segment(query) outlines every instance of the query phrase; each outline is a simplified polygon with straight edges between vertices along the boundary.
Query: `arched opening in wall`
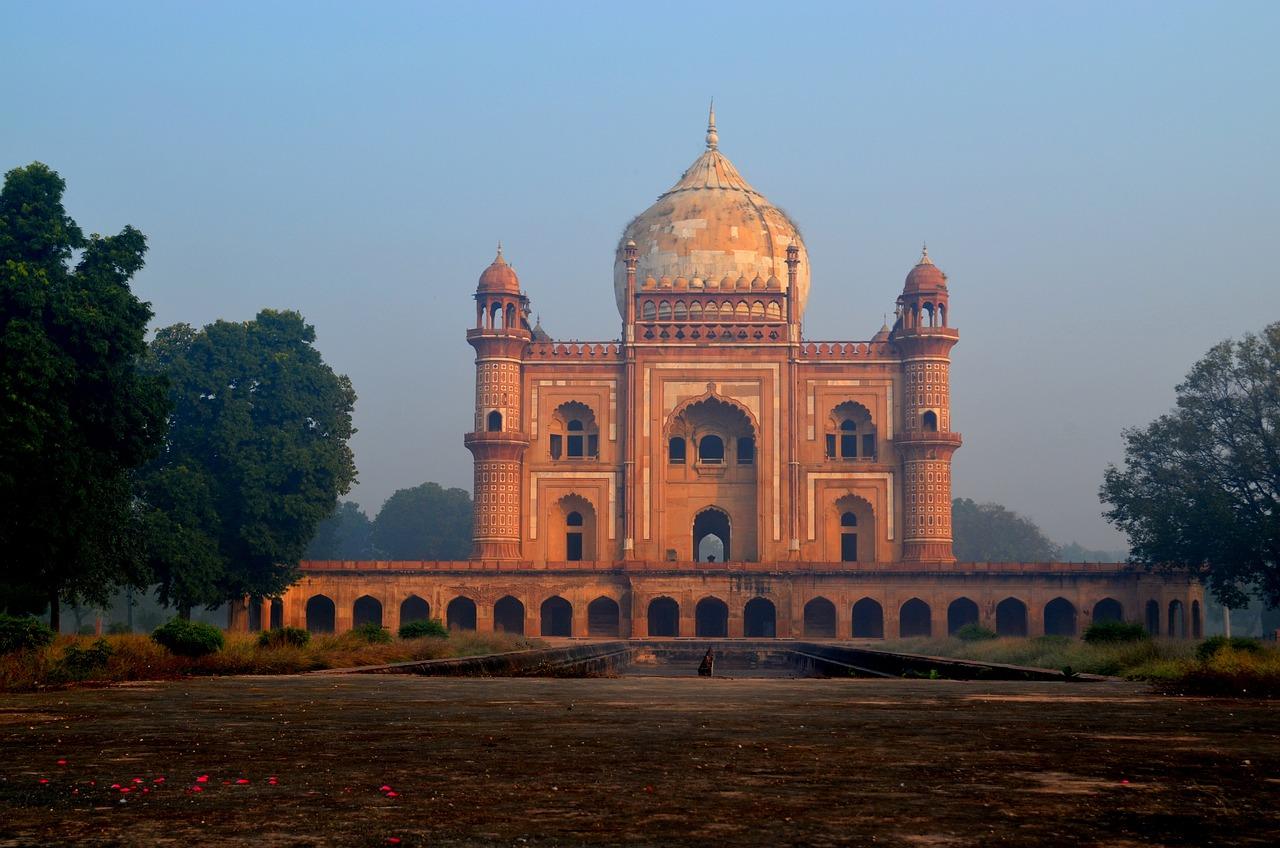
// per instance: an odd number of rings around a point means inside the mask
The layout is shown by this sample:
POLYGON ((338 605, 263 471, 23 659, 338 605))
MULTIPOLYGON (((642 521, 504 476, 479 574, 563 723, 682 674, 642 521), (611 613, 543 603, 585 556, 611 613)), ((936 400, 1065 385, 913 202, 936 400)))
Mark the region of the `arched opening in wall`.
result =
POLYGON ((523 635, 524 631, 525 609, 523 603, 514 597, 506 596, 497 601, 494 606, 494 630, 498 632, 523 635))
POLYGON ((584 522, 581 512, 573 511, 566 516, 566 561, 581 561, 583 557, 583 533, 582 529, 584 522))
POLYGON ((1168 606, 1168 618, 1166 631, 1167 637, 1181 639, 1186 637, 1186 624, 1184 608, 1181 600, 1172 600, 1168 606))
POLYGON ((1010 597, 1003 600, 996 606, 996 631, 999 636, 1024 637, 1028 635, 1028 612, 1026 604, 1017 598, 1010 597))
POLYGON ((650 601, 647 612, 647 635, 651 637, 679 637, 679 605, 674 599, 667 597, 661 597, 650 601))
POLYGON ((952 602, 948 607, 948 635, 955 635, 959 630, 967 625, 977 625, 979 621, 979 610, 977 604, 970 599, 963 597, 952 602))
POLYGON ((592 636, 620 636, 620 608, 617 602, 610 598, 601 596, 591 602, 588 606, 587 612, 588 634, 592 636))
POLYGON ((382 603, 371 596, 366 595, 357 599, 353 606, 353 627, 359 627, 366 624, 382 625, 382 603))
POLYGON ((699 637, 716 638, 723 638, 727 636, 728 607, 725 602, 716 598, 705 598, 697 604, 695 611, 695 635, 699 637))
POLYGON ((805 606, 803 612, 803 630, 805 638, 835 638, 837 633, 836 612, 834 604, 823 596, 810 600, 805 606))
POLYGON ((502 329, 502 322, 503 310, 501 304, 496 302, 491 304, 488 311, 489 317, 489 327, 493 329, 502 329))
POLYGON ((867 499, 847 491, 832 502, 821 517, 821 526, 824 540, 824 560, 846 562, 875 562, 875 518, 873 508, 867 499))
POLYGON ((279 629, 283 627, 284 608, 282 599, 271 599, 269 611, 269 627, 272 629, 279 629))
POLYGON ((475 602, 469 598, 460 596, 455 598, 447 605, 446 614, 446 624, 448 629, 452 631, 475 631, 477 618, 475 602))
POLYGON ((673 312, 673 318, 675 321, 682 322, 687 320, 688 316, 687 304, 683 301, 678 301, 674 303, 673 312))
POLYGON ((430 620, 430 606, 425 600, 416 595, 411 595, 402 602, 400 609, 400 624, 404 624, 416 621, 430 620))
POLYGON ((857 638, 869 638, 884 639, 884 622, 883 609, 880 603, 870 598, 862 598, 854 604, 852 610, 852 637, 857 638))
POLYGON ((1123 609, 1121 604, 1118 600, 1111 598, 1104 598, 1093 605, 1092 616, 1092 623, 1098 623, 1112 621, 1118 622, 1123 621, 1123 609))
POLYGON ((310 633, 331 633, 335 632, 336 610, 334 602, 325 595, 316 595, 308 599, 305 610, 306 628, 310 633))
POLYGON ((599 430, 595 414, 592 409, 585 404, 577 401, 570 401, 559 405, 553 414, 549 426, 550 453, 553 459, 560 459, 562 454, 567 459, 572 461, 591 460, 599 457, 599 430))
POLYGON ((735 440, 736 454, 736 460, 739 465, 750 465, 754 463, 755 449, 754 437, 744 436, 735 440))
POLYGON ((706 435, 701 438, 698 444, 698 462, 705 464, 714 464, 718 465, 724 463, 724 443, 722 437, 715 435, 706 435))
POLYGON ((652 321, 656 319, 656 309, 655 304, 651 301, 645 301, 642 306, 642 320, 647 321, 652 321))
POLYGON ((729 515, 724 511, 715 507, 709 507, 699 512, 695 517, 693 527, 693 548, 697 562, 721 562, 728 561, 731 555, 731 529, 729 515))
POLYGON ((744 636, 750 638, 776 638, 776 607, 769 599, 758 597, 747 602, 744 608, 744 636))
POLYGON ((1160 635, 1160 608, 1159 603, 1153 599, 1147 602, 1145 608, 1145 622, 1148 633, 1154 636, 1160 635))
POLYGON ((932 303, 927 302, 922 305, 922 316, 923 326, 931 327, 935 326, 934 319, 934 308, 932 303))
POLYGON ((693 301, 689 307, 689 319, 691 323, 700 323, 703 319, 703 308, 701 303, 697 301, 693 301))
POLYGON ((929 432, 938 432, 938 419, 936 413, 931 410, 923 412, 922 419, 922 430, 929 432))
POLYGON ((1202 639, 1202 624, 1201 607, 1198 600, 1193 600, 1191 604, 1191 634, 1193 639, 1202 639))
POLYGON ((592 503, 580 495, 573 494, 562 497, 552 508, 549 523, 553 529, 548 545, 548 559, 552 561, 594 561, 597 553, 597 515, 592 503))
POLYGON ((517 314, 516 308, 514 304, 508 304, 505 311, 506 312, 504 324, 507 329, 518 329, 517 314))
POLYGON ((503 428, 503 417, 501 413, 495 410, 488 413, 487 420, 487 432, 501 432, 503 428))
POLYGON ((262 630, 263 626, 261 614, 261 600, 254 598, 248 598, 246 612, 247 610, 248 628, 250 632, 257 632, 262 630))
POLYGON ((657 312, 657 317, 659 321, 670 321, 672 317, 672 308, 669 301, 664 300, 659 302, 657 312))
POLYGON ((858 561, 857 526, 857 517, 852 511, 846 511, 841 514, 840 522, 841 556, 841 562, 854 562, 858 561))
POLYGON ((932 635, 931 612, 929 605, 917 598, 913 598, 902 604, 899 615, 899 638, 927 637, 932 635))
POLYGON ((937 307, 940 326, 947 327, 947 308, 946 304, 939 303, 937 307))
POLYGON ((1055 598, 1045 605, 1044 612, 1044 635, 1069 636, 1074 637, 1077 632, 1076 608, 1070 602, 1063 598, 1055 598))
POLYGON ((854 401, 845 401, 834 407, 828 417, 825 454, 828 459, 852 460, 859 459, 874 459, 877 453, 876 429, 869 411, 865 406, 854 401))
POLYGON ((781 320, 781 306, 776 302, 769 302, 766 307, 766 318, 769 320, 781 320))
POLYGON ((682 437, 676 436, 669 439, 668 458, 670 463, 683 465, 686 461, 686 440, 682 437))
POLYGON ((541 627, 541 636, 568 637, 572 635, 572 623, 573 613, 571 604, 564 598, 555 595, 543 602, 540 609, 541 627))

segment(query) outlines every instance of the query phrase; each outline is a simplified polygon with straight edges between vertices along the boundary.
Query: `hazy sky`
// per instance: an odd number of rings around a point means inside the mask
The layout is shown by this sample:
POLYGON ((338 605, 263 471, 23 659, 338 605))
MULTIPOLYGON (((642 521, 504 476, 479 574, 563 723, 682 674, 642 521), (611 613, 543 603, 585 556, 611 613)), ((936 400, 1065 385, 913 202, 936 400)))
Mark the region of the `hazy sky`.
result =
POLYGON ((644 3, 24 3, 0 2, 0 167, 45 161, 69 180, 68 209, 86 231, 114 232, 131 223, 148 234, 152 252, 135 288, 155 306, 157 324, 251 318, 260 307, 298 308, 317 328, 322 354, 357 387, 357 500, 372 513, 394 489, 430 480, 471 488, 470 458, 461 441, 472 420, 471 291, 500 237, 547 330, 556 338, 615 339, 620 329, 612 289, 613 248, 623 225, 667 188, 702 150, 707 99, 715 95, 721 148, 756 187, 793 216, 805 234, 814 280, 804 331, 809 339, 869 339, 891 308, 923 240, 950 278, 952 320, 962 334, 953 362, 953 423, 966 439, 955 460, 955 495, 999 501, 1036 519, 1054 539, 1115 548, 1121 540, 1100 517, 1096 493, 1105 463, 1121 458, 1121 428, 1145 423, 1171 406, 1174 386, 1211 344, 1280 319, 1280 59, 1280 3, 644 3))

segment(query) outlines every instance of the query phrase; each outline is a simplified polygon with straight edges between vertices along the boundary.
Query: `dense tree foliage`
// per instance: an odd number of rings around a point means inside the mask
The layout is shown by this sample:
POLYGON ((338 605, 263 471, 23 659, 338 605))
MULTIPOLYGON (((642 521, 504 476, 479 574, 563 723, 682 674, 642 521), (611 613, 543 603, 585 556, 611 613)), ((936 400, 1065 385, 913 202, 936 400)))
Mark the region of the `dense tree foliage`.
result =
POLYGON ((1124 467, 1108 466, 1100 493, 1108 519, 1128 534, 1134 559, 1156 569, 1190 568, 1203 577, 1218 599, 1231 606, 1244 606, 1248 589, 1255 589, 1270 606, 1280 605, 1280 323, 1274 323, 1258 335, 1248 334, 1240 341, 1227 340, 1213 347, 1176 389, 1176 408, 1144 428, 1126 430, 1124 467))
POLYGON ((40 610, 49 602, 52 625, 58 625, 59 600, 107 603, 113 589, 124 582, 140 583, 138 536, 128 474, 153 454, 163 437, 168 403, 163 376, 139 371, 151 309, 130 291, 129 281, 142 266, 147 244, 142 233, 128 226, 115 236, 86 238, 63 208, 64 179, 41 163, 9 171, 0 195, 0 503, 0 603, 15 612, 40 610))
POLYGON ((265 310, 250 322, 217 321, 200 330, 181 324, 160 330, 151 345, 147 366, 170 380, 173 411, 164 450, 142 471, 138 490, 150 541, 150 563, 161 599, 186 614, 192 606, 210 605, 245 596, 260 598, 276 595, 296 579, 298 563, 321 521, 329 516, 356 476, 349 443, 355 394, 347 377, 333 373, 314 346, 315 332, 297 312, 265 310))
POLYGON ((964 562, 1041 562, 1058 560, 1060 552, 1035 523, 1021 515, 995 503, 975 503, 972 499, 958 498, 953 501, 952 513, 953 550, 957 560, 964 562))
MULTIPOLYGON (((332 515, 320 523, 306 553, 306 559, 329 560, 356 560, 377 558, 371 539, 373 523, 355 502, 342 501, 332 515)), ((423 520, 429 520, 430 516, 423 516, 423 520)))
POLYGON ((470 555, 472 539, 472 502, 469 492, 456 488, 444 489, 438 483, 428 482, 414 488, 398 490, 386 501, 374 521, 372 536, 373 545, 383 556, 396 560, 464 560, 470 555))

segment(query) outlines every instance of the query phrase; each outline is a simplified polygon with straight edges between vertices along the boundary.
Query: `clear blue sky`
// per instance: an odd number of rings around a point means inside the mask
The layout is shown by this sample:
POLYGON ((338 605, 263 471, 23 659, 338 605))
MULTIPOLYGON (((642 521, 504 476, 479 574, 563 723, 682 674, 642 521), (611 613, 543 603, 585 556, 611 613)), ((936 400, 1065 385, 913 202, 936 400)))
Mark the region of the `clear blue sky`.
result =
POLYGON ((954 424, 966 437, 955 463, 955 494, 1001 502, 1036 519, 1054 539, 1115 548, 1121 540, 1100 518, 1096 492, 1105 463, 1121 458, 1121 428, 1145 423, 1171 406, 1174 386, 1211 344, 1280 319, 1280 59, 1280 3, 571 4, 567 3, 8 3, 0 4, 0 167, 45 161, 69 180, 68 208, 87 231, 111 232, 132 223, 150 236, 150 262, 136 283, 161 324, 249 318, 262 306, 298 308, 316 325, 325 359, 352 378, 357 390, 357 500, 372 513, 392 490, 431 479, 470 488, 470 460, 460 441, 472 418, 472 353, 464 340, 474 284, 500 237, 548 331, 559 338, 610 339, 619 333, 612 291, 612 251, 622 226, 660 194, 701 151, 707 99, 715 95, 722 149, 753 183, 801 224, 814 268, 806 335, 815 339, 869 339, 889 311, 923 239, 951 279, 953 318, 961 333, 953 374, 954 424))

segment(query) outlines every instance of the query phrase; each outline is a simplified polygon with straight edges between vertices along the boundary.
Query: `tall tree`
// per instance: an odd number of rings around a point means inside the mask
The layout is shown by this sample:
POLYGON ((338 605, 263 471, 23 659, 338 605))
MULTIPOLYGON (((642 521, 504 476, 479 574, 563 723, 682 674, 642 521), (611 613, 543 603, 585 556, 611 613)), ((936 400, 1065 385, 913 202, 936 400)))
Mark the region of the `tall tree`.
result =
POLYGON ((374 521, 372 539, 374 546, 384 555, 395 560, 458 560, 470 556, 472 537, 472 502, 469 492, 456 488, 444 489, 438 483, 428 482, 414 488, 398 490, 385 502, 374 521))
POLYGON ((347 377, 333 373, 314 346, 315 331, 297 312, 264 310, 252 322, 218 321, 200 330, 181 324, 160 330, 152 343, 148 366, 169 379, 174 407, 168 437, 160 455, 143 470, 139 488, 159 597, 186 616, 194 605, 212 606, 246 596, 260 598, 276 595, 296 579, 298 564, 318 525, 333 512, 339 496, 349 490, 356 473, 348 441, 353 432, 351 416, 356 396, 347 377))
POLYGON ((377 558, 371 539, 373 524, 356 503, 342 500, 332 515, 320 523, 306 553, 307 559, 332 560, 355 560, 377 558))
POLYGON ((113 237, 84 236, 62 206, 65 181, 47 166, 37 163, 7 172, 0 196, 0 501, 6 505, 0 512, 0 601, 15 611, 32 611, 36 595, 50 607, 51 625, 59 626, 59 602, 106 604, 115 586, 143 583, 129 473, 152 454, 164 436, 167 400, 163 377, 139 370, 151 308, 132 293, 128 282, 143 265, 146 246, 144 234, 129 226, 113 237), (76 250, 83 250, 76 265, 70 264, 76 250))
POLYGON ((1133 559, 1157 570, 1190 569, 1203 578, 1218 599, 1229 606, 1244 606, 1249 589, 1256 590, 1270 606, 1280 605, 1280 322, 1267 326, 1260 335, 1248 334, 1240 341, 1227 340, 1213 347, 1176 388, 1176 408, 1144 428, 1126 430, 1124 467, 1107 466, 1100 494, 1108 519, 1129 535, 1133 559))
POLYGON ((952 506, 953 550, 957 559, 963 562, 1044 562, 1059 559, 1059 550, 1033 521, 996 503, 975 503, 972 499, 956 498, 952 506))

